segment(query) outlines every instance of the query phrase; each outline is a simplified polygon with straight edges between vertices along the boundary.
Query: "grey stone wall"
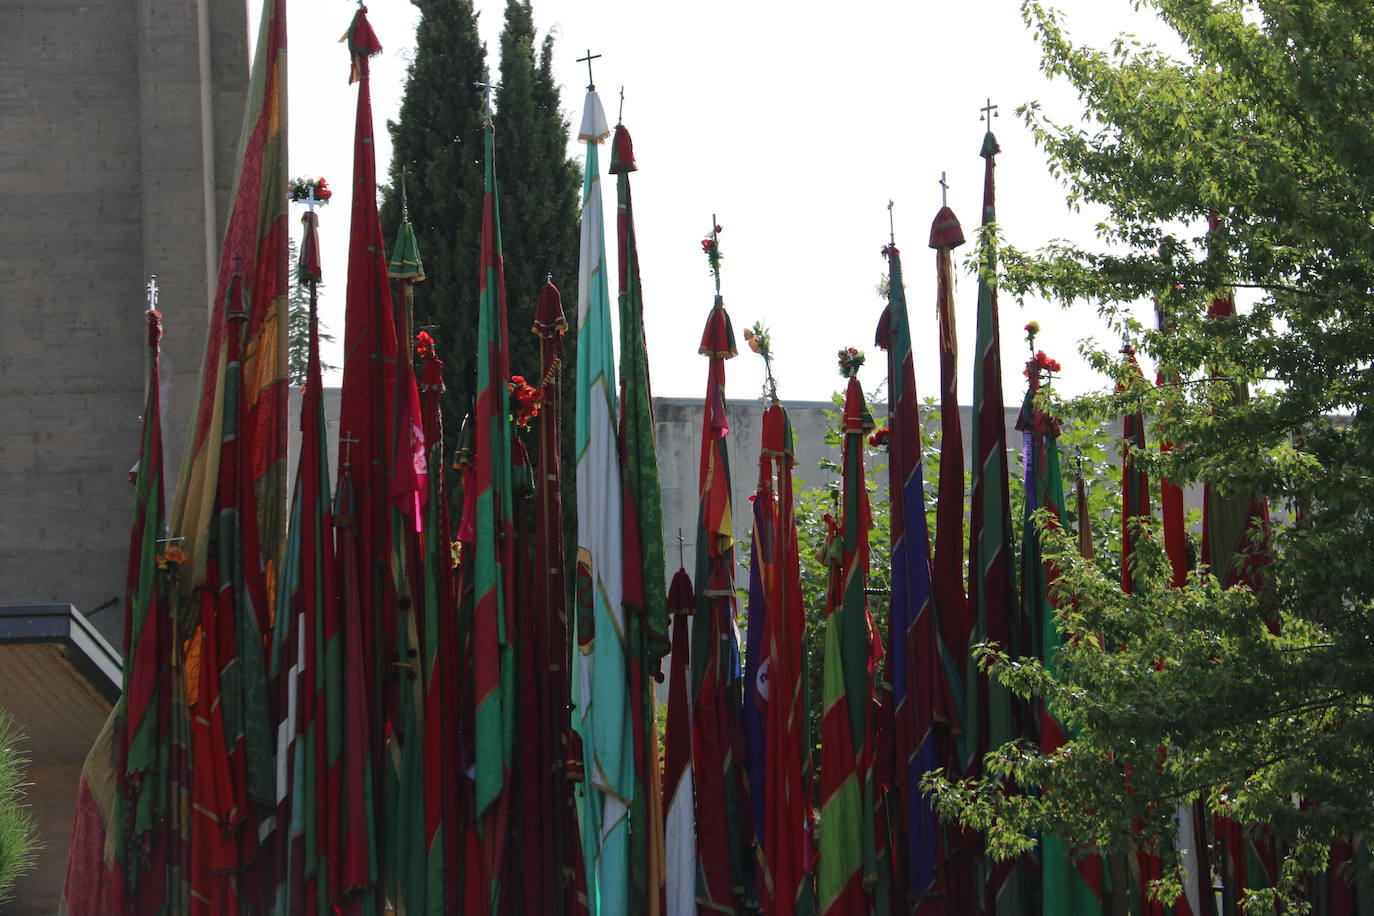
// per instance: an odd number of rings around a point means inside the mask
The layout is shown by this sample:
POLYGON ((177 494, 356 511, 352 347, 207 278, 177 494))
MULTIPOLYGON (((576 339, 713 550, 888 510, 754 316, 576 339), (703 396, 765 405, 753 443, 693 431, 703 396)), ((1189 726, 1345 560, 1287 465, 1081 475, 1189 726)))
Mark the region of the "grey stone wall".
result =
MULTIPOLYGON (((230 191, 248 73, 245 3, 241 0, 91 0, 82 3, 22 2, 6 4, 0 36, 0 301, 0 545, 0 603, 73 603, 89 612, 122 594, 131 508, 126 472, 137 458, 143 391, 144 282, 157 273, 164 316, 164 418, 169 482, 175 478, 203 350, 214 263, 230 191)), ((118 611, 95 617, 108 634, 118 626, 118 611)))

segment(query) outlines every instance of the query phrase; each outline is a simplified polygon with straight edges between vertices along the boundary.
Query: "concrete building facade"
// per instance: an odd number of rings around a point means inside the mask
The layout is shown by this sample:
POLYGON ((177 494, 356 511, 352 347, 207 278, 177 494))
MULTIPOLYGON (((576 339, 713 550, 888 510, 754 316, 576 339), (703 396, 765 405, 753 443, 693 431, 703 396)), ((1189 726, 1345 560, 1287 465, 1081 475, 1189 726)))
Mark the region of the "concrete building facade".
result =
POLYGON ((4 4, 4 27, 0 29, 0 284, 0 534, 0 604, 73 603, 88 613, 115 602, 95 620, 109 636, 117 629, 132 504, 126 473, 136 459, 143 399, 145 282, 156 273, 164 319, 164 421, 169 481, 174 478, 196 389, 223 220, 227 214, 248 77, 247 16, 243 0, 89 0, 67 3, 20 0, 4 4))

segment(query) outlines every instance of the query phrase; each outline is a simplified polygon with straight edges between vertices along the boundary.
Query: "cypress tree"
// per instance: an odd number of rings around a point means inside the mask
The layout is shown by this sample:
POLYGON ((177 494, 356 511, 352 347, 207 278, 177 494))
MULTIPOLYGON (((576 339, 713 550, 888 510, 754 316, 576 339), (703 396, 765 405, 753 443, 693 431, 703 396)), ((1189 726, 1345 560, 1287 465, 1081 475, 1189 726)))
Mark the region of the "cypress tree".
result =
MULTIPOLYGON (((444 409, 453 424, 465 414, 472 395, 469 377, 474 358, 483 180, 482 145, 483 97, 475 84, 483 79, 486 57, 472 0, 416 0, 422 12, 399 119, 389 124, 394 146, 390 186, 385 193, 382 212, 383 228, 390 236, 400 221, 400 168, 406 168, 410 217, 418 237, 428 279, 417 288, 415 326, 433 325, 438 352, 449 365, 444 409)), ((501 40, 500 88, 495 95, 496 169, 500 197, 512 373, 538 381, 538 346, 531 329, 539 290, 550 273, 566 294, 576 287, 580 169, 567 155, 568 127, 560 109, 560 95, 552 73, 553 37, 547 35, 537 49, 531 3, 509 0, 501 40)), ((575 359, 571 332, 563 382, 568 385, 575 359)), ((564 423, 571 432, 571 412, 564 423)))
POLYGON ((426 270, 426 281, 417 287, 415 327, 431 326, 438 354, 447 362, 447 389, 442 406, 454 429, 466 412, 472 396, 470 377, 474 363, 478 297, 478 267, 483 190, 483 96, 476 84, 483 79, 486 51, 478 32, 477 13, 471 0, 415 0, 421 14, 398 121, 387 122, 394 143, 389 186, 384 192, 381 215, 386 242, 391 245, 401 217, 400 182, 402 167, 406 170, 409 216, 417 235, 426 270))

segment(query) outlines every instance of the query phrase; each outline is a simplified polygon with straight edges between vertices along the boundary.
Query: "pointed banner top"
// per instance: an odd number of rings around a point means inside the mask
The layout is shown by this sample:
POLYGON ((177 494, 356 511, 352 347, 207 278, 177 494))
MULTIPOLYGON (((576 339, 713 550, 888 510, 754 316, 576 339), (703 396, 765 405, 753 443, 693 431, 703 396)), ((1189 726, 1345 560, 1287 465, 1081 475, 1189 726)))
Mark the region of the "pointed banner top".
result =
POLYGON ((339 41, 346 42, 352 59, 349 84, 356 82, 368 76, 367 59, 380 53, 382 49, 380 42, 367 19, 367 7, 360 6, 345 33, 339 41))
POLYGON ((859 382, 856 375, 851 375, 848 380, 842 421, 844 433, 867 433, 874 429, 875 425, 872 415, 867 405, 859 382))
POLYGON ((411 223, 403 218, 394 244, 392 256, 388 264, 388 277, 416 282, 425 280, 425 275, 416 237, 411 223))
POLYGON ((729 359, 737 355, 736 341, 731 320, 723 305, 723 299, 718 295, 704 330, 699 350, 700 354, 712 358, 729 359))
POLYGON ((1001 152, 1000 147, 993 133, 990 130, 986 132, 980 152, 980 156, 984 158, 991 158, 1001 152))
POLYGON ((622 124, 616 124, 612 146, 612 154, 609 174, 618 174, 632 172, 637 170, 630 133, 622 124))
POLYGON ((932 224, 930 234, 929 247, 937 249, 950 249, 964 245, 965 239, 958 218, 948 206, 943 206, 938 212, 932 224))
POLYGON ((544 284, 538 299, 533 326, 533 332, 543 339, 552 339, 560 336, 567 331, 568 325, 561 300, 561 293, 551 280, 544 284))
POLYGON ((598 95, 593 89, 588 91, 584 107, 584 112, 578 136, 579 140, 598 144, 605 140, 611 133, 603 108, 598 95))

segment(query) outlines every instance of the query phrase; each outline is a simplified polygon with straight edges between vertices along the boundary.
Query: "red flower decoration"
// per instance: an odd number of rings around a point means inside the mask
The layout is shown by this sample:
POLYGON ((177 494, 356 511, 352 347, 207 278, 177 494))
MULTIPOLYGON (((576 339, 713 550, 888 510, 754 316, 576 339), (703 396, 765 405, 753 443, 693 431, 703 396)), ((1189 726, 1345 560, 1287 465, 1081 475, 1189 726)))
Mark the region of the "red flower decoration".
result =
POLYGON ((869 445, 874 448, 878 448, 887 449, 890 439, 890 427, 883 427, 873 432, 868 438, 869 445))
POLYGON ((531 420, 538 416, 543 398, 542 393, 537 389, 529 385, 523 376, 516 375, 511 377, 508 387, 510 395, 512 414, 517 426, 521 428, 526 428, 531 420))
POLYGON ((434 342, 431 336, 425 331, 421 331, 416 336, 416 356, 420 359, 424 359, 432 355, 433 351, 434 342))
POLYGON ((1032 358, 1027 362, 1027 369, 1022 373, 1028 377, 1032 369, 1051 373, 1057 373, 1061 372, 1062 367, 1059 361, 1053 359, 1047 356, 1043 350, 1037 351, 1032 358))

